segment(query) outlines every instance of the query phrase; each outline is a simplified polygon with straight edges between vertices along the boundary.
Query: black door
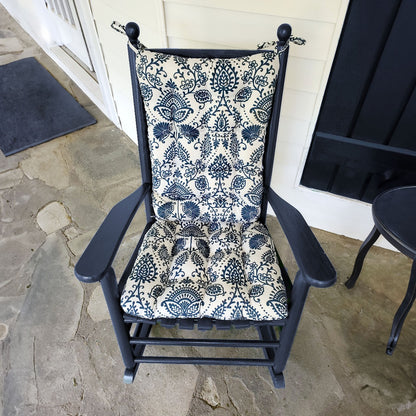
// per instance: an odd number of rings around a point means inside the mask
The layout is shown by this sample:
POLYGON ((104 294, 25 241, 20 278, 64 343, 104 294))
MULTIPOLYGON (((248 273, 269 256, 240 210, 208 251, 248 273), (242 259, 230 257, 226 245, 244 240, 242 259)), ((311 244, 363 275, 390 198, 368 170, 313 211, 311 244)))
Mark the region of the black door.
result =
POLYGON ((301 181, 302 185, 369 202, 381 191, 399 185, 416 184, 416 0, 351 0, 338 48, 313 137, 312 143, 301 181))

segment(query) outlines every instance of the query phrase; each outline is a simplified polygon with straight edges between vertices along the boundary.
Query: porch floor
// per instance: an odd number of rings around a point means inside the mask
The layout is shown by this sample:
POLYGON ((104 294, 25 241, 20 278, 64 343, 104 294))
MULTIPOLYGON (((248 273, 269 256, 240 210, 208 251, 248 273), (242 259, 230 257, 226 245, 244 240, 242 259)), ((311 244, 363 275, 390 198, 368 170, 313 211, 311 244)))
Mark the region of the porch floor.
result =
MULTIPOLYGON (((319 230, 313 230, 338 271, 338 283, 327 290, 311 290, 285 373, 286 385, 285 390, 274 390, 267 369, 259 368, 141 365, 134 384, 124 386, 122 361, 99 285, 81 285, 73 275, 74 264, 109 209, 141 183, 136 145, 109 121, 0 6, 0 65, 29 56, 35 56, 76 98, 97 120, 97 124, 6 158, 0 152, 0 411, 5 415, 176 415, 200 416, 263 415, 414 415, 416 411, 416 309, 410 312, 394 355, 386 356, 385 348, 394 314, 406 290, 412 261, 399 253, 376 247, 370 251, 361 276, 355 288, 349 291, 344 286, 361 242, 319 230)), ((144 213, 141 209, 117 257, 116 268, 125 263, 144 225, 144 213)), ((269 226, 282 257, 287 257, 288 247, 276 221, 270 217, 269 226)), ((291 255, 285 263, 292 277, 297 269, 291 255)))

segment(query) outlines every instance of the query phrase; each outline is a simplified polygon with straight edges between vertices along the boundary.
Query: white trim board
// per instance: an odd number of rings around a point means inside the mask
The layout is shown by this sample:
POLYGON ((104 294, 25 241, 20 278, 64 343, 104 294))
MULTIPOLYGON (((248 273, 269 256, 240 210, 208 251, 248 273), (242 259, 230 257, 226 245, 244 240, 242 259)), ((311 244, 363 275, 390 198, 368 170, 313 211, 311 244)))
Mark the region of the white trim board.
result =
POLYGON ((90 5, 90 3, 85 1, 75 0, 81 25, 83 29, 86 42, 95 71, 101 93, 101 98, 103 106, 102 112, 118 127, 122 128, 115 104, 113 95, 101 46, 96 29, 94 19, 90 5))

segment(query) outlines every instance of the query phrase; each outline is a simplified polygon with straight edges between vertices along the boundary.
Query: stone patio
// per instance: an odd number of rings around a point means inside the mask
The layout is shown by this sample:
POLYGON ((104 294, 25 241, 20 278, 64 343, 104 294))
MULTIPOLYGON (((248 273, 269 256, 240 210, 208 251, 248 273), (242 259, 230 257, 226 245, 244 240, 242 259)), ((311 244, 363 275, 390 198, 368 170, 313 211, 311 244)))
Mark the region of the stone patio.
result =
MULTIPOLYGON (((82 285, 73 275, 74 264, 110 208, 140 185, 138 157, 134 143, 112 124, 44 53, 0 5, 0 65, 29 56, 35 56, 97 120, 97 124, 6 158, 0 153, 0 347, 0 407, 5 415, 143 415, 179 416, 336 415, 416 415, 416 312, 412 310, 407 319, 396 351, 391 357, 384 354, 392 319, 406 289, 411 261, 399 253, 376 247, 371 250, 356 288, 348 292, 344 284, 361 242, 318 230, 313 230, 338 271, 338 284, 324 291, 312 288, 285 373, 286 386, 285 390, 274 390, 267 369, 259 368, 142 365, 133 385, 122 383, 123 365, 99 285, 82 285)), ((144 216, 142 208, 126 237, 116 261, 116 270, 120 271, 144 226, 144 216)), ((292 277, 297 269, 276 221, 270 217, 269 227, 292 277)))

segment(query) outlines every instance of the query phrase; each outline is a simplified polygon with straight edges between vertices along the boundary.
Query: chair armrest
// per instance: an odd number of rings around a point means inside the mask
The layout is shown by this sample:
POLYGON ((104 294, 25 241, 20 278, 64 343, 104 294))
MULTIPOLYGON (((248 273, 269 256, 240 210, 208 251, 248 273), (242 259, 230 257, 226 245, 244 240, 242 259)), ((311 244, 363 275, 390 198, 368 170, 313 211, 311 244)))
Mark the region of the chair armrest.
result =
POLYGON ((114 206, 106 217, 75 266, 75 275, 81 281, 87 283, 93 283, 101 280, 111 265, 123 238, 137 210, 143 201, 146 195, 151 189, 150 184, 145 183, 134 192, 114 206))
POLYGON ((300 272, 307 283, 316 287, 326 287, 330 286, 336 282, 336 272, 313 233, 298 210, 278 196, 270 187, 267 191, 267 197, 286 236, 300 270, 300 272))

